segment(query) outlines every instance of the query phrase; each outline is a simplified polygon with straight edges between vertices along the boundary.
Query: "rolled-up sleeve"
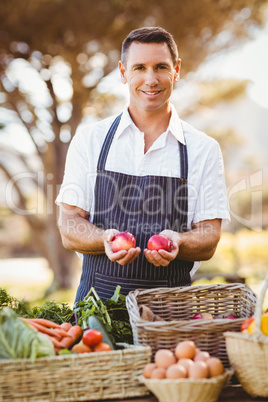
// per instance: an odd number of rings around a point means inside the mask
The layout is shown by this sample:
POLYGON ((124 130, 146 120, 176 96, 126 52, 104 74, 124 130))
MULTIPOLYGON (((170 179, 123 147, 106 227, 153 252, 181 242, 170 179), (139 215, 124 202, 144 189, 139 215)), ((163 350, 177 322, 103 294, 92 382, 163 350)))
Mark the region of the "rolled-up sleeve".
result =
POLYGON ((84 137, 80 131, 76 133, 71 142, 67 153, 64 176, 59 193, 56 199, 56 205, 62 202, 71 205, 76 206, 88 212, 92 211, 93 205, 93 191, 96 174, 90 166, 88 158, 88 148, 84 141, 84 137))
POLYGON ((202 174, 200 178, 200 182, 198 187, 198 191, 196 191, 195 205, 192 223, 196 223, 205 220, 218 218, 222 220, 222 227, 230 222, 229 206, 226 189, 223 159, 219 144, 215 141, 212 141, 202 167, 202 174))

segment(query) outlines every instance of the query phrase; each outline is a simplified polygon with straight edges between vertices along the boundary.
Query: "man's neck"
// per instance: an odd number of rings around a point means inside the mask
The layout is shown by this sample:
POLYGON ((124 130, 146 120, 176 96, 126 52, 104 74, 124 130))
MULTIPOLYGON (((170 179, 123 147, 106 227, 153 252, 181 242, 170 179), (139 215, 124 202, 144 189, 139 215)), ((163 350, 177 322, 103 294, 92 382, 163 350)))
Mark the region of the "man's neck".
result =
POLYGON ((133 121, 140 131, 144 133, 144 137, 145 145, 144 153, 148 152, 147 151, 161 134, 167 130, 169 123, 171 115, 171 107, 169 104, 167 108, 162 110, 149 111, 145 110, 141 111, 137 111, 133 108, 129 107, 129 113, 133 121))

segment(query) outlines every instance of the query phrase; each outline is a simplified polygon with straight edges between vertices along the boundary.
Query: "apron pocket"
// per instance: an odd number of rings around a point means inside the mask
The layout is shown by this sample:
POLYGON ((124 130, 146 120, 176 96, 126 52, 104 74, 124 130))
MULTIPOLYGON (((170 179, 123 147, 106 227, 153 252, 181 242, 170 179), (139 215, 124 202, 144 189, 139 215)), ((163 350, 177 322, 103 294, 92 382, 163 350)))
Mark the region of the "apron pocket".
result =
POLYGON ((127 295, 131 291, 137 289, 149 289, 161 287, 168 287, 168 280, 150 280, 138 279, 134 278, 134 279, 118 277, 110 276, 106 275, 96 272, 94 280, 95 281, 94 286, 95 289, 100 298, 104 301, 112 297, 117 285, 120 285, 121 287, 120 293, 127 295))

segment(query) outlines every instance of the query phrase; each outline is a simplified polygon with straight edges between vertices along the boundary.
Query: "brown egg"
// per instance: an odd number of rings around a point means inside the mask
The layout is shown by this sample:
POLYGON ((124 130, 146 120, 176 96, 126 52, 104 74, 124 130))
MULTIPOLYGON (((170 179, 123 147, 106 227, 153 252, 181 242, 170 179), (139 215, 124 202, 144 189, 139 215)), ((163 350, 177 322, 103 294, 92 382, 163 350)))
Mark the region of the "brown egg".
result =
POLYGON ((215 357, 210 357, 206 362, 209 372, 209 377, 214 377, 220 375, 224 372, 224 367, 220 359, 215 357))
POLYGON ((170 366, 171 365, 176 363, 176 359, 174 355, 170 350, 166 349, 160 349, 156 352, 154 360, 158 368, 166 368, 170 366))
POLYGON ((187 375, 188 375, 189 369, 190 366, 194 364, 193 360, 188 358, 183 358, 179 359, 179 360, 177 364, 181 365, 181 366, 185 367, 186 371, 187 371, 187 375))
POLYGON ((157 368, 156 364, 154 363, 150 363, 146 364, 146 365, 143 370, 143 376, 146 378, 151 378, 151 374, 154 369, 157 368))
POLYGON ((170 366, 169 366, 166 371, 166 378, 172 379, 185 378, 187 377, 187 372, 186 368, 178 364, 174 364, 170 366))
POLYGON ((163 368, 156 368, 152 371, 151 375, 151 379, 162 379, 166 378, 166 370, 163 368))
POLYGON ((189 378, 201 379, 206 378, 208 377, 209 373, 208 367, 206 363, 202 361, 197 361, 199 362, 194 362, 194 364, 190 366, 189 371, 189 378))
POLYGON ((189 341, 185 340, 186 341, 181 341, 176 347, 175 352, 175 356, 178 358, 176 359, 187 358, 192 359, 195 355, 196 351, 196 347, 193 341, 189 341))
POLYGON ((210 354, 208 352, 204 351, 199 351, 194 357, 194 362, 200 361, 204 361, 205 362, 210 358, 210 354))

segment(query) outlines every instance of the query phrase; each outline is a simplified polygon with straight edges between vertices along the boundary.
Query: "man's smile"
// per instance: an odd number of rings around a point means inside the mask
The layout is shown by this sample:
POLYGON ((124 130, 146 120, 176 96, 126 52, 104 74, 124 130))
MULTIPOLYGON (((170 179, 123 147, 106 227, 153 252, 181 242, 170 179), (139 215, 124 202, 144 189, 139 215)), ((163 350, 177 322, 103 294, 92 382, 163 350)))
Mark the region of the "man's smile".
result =
POLYGON ((161 91, 162 90, 153 91, 149 91, 141 90, 141 92, 149 96, 154 96, 158 95, 161 91))

